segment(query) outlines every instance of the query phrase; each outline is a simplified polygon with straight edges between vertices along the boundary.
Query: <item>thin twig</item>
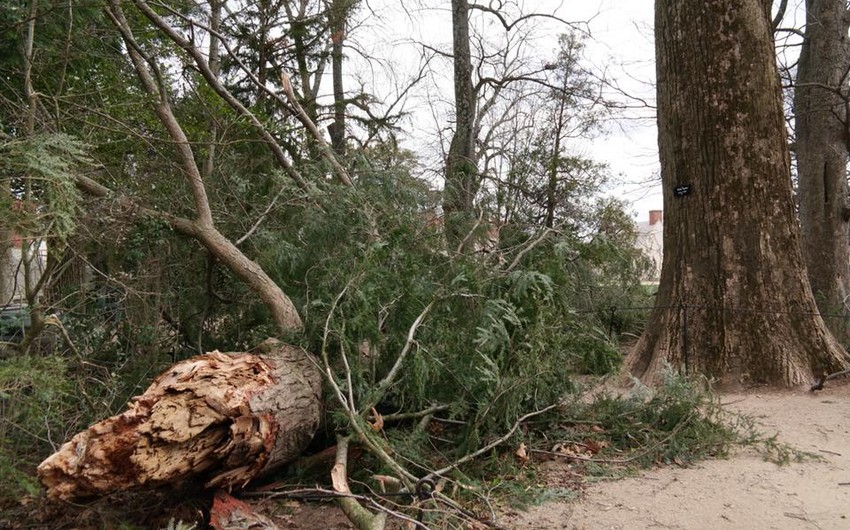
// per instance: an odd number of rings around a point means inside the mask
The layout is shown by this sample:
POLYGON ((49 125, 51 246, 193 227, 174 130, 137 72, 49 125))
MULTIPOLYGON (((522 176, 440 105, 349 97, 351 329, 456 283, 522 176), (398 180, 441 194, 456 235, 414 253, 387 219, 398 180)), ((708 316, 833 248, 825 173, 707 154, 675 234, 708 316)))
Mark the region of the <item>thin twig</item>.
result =
POLYGON ((345 185, 353 187, 353 182, 344 167, 338 161, 332 149, 327 143, 315 123, 312 121, 298 101, 293 89, 288 75, 281 69, 280 76, 284 92, 290 104, 296 112, 297 116, 302 123, 309 131, 316 141, 324 158, 328 161, 336 174, 338 179, 345 185))
POLYGON ((483 218, 484 212, 482 209, 475 223, 471 229, 467 233, 463 239, 457 246, 455 250, 455 254, 460 254, 468 241, 472 236, 481 224, 483 218))
POLYGON ((488 452, 499 445, 510 439, 523 422, 531 418, 541 415, 554 409, 562 405, 559 401, 536 411, 528 413, 520 417, 506 434, 476 451, 470 453, 451 464, 443 468, 431 473, 431 475, 440 476, 488 452))
POLYGON ((552 229, 547 227, 541 233, 539 237, 534 240, 526 246, 520 251, 517 254, 510 264, 505 270, 505 272, 510 272, 513 268, 517 266, 522 258, 530 251, 545 240, 548 237, 549 233, 553 231, 552 229))
POLYGON ((321 349, 321 354, 327 379, 338 401, 346 410, 349 416, 356 413, 353 408, 353 404, 349 404, 347 399, 336 381, 329 361, 329 357, 327 348, 330 331, 330 324, 336 308, 340 301, 357 278, 353 276, 334 300, 329 310, 325 323, 323 333, 323 339, 321 349))
POLYGON ((421 411, 415 412, 399 413, 383 415, 383 420, 386 422, 402 421, 410 419, 416 419, 449 409, 449 405, 435 405, 421 411))
POLYGON ((392 469, 405 481, 405 485, 409 487, 419 479, 404 468, 373 440, 363 427, 363 416, 358 414, 342 391, 334 376, 330 365, 327 346, 330 333, 330 323, 334 313, 340 301, 357 278, 353 277, 334 300, 326 319, 321 350, 321 355, 327 379, 338 401, 345 409, 351 429, 358 435, 358 440, 378 458, 392 469))

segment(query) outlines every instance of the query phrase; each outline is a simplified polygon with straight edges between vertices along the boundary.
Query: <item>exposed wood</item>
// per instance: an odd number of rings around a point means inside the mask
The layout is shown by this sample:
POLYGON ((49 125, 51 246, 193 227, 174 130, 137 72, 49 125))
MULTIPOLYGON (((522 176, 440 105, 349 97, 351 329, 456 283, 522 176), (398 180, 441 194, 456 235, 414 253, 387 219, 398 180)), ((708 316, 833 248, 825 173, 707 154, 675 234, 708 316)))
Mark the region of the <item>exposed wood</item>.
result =
POLYGON ((134 399, 125 412, 97 423, 75 436, 38 467, 38 474, 50 498, 68 500, 139 487, 150 487, 187 480, 195 480, 207 487, 240 488, 250 481, 296 458, 309 442, 319 425, 321 378, 314 359, 303 349, 268 339, 252 353, 210 353, 179 362, 157 377, 144 394, 134 399))
MULTIPOLYGON (((386 513, 373 514, 360 505, 354 497, 341 496, 337 498, 337 503, 348 518, 359 530, 383 530, 386 523, 386 513)), ((347 469, 349 438, 345 436, 337 436, 337 442, 335 463, 331 471, 331 477, 334 491, 343 494, 351 494, 347 479, 347 469)))
POLYGON ((248 504, 235 498, 220 489, 215 495, 210 513, 210 526, 215 530, 278 530, 279 526, 270 519, 258 513, 248 504))

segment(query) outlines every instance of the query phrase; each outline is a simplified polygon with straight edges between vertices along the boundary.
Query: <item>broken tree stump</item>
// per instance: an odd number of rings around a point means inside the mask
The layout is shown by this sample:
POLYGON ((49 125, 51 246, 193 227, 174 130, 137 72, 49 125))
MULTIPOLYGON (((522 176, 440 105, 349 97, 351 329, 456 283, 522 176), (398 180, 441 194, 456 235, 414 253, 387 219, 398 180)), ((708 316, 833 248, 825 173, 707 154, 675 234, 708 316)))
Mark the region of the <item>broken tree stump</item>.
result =
POLYGON ((269 338, 251 353, 208 353, 178 363, 158 376, 143 394, 133 399, 125 412, 96 423, 78 434, 38 466, 38 474, 50 498, 66 500, 103 495, 114 491, 156 486, 191 479, 202 481, 206 487, 240 488, 250 481, 296 458, 308 444, 319 425, 321 408, 321 376, 314 359, 303 349, 269 338))

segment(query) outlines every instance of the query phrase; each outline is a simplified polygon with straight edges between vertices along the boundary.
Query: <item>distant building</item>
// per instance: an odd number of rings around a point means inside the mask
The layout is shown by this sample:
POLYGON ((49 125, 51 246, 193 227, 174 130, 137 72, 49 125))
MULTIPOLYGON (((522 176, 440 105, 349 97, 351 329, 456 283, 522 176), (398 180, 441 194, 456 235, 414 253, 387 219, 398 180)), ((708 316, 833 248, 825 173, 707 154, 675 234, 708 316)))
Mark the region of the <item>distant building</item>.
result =
POLYGON ((651 260, 652 266, 650 270, 643 279, 649 283, 656 283, 660 281, 661 268, 663 257, 663 214, 662 210, 650 210, 648 221, 640 222, 636 223, 636 247, 644 252, 647 257, 651 260))
MULTIPOLYGON (((11 241, 6 241, 4 245, 0 246, 0 308, 10 305, 25 304, 25 271, 22 240, 14 235, 11 241)), ((47 255, 47 244, 42 240, 37 245, 29 245, 28 252, 32 254, 29 260, 30 266, 30 282, 32 286, 40 279, 46 265, 47 255)))

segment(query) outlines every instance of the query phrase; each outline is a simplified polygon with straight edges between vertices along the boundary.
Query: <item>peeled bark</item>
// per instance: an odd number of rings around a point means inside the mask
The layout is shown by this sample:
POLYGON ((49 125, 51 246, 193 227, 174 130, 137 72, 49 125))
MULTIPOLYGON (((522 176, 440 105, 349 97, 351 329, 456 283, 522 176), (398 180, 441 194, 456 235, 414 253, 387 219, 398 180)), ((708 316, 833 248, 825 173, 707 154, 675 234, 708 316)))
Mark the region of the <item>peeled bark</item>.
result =
POLYGON ((790 164, 767 3, 759 0, 714 0, 710 2, 656 1, 656 36, 659 143, 664 201, 664 256, 657 304, 637 345, 626 362, 634 375, 653 382, 666 364, 715 377, 728 384, 761 382, 782 385, 809 383, 818 375, 844 368, 843 348, 831 337, 819 315, 804 270, 790 184, 790 164), (689 194, 673 195, 679 185, 690 185, 689 194))
POLYGON ((203 482, 206 487, 238 488, 296 458, 309 442, 319 425, 321 377, 314 359, 303 349, 268 339, 252 353, 210 353, 179 362, 157 377, 145 393, 132 401, 127 411, 97 423, 75 436, 38 467, 38 474, 50 498, 66 500, 103 495, 116 491, 193 480, 203 482))

